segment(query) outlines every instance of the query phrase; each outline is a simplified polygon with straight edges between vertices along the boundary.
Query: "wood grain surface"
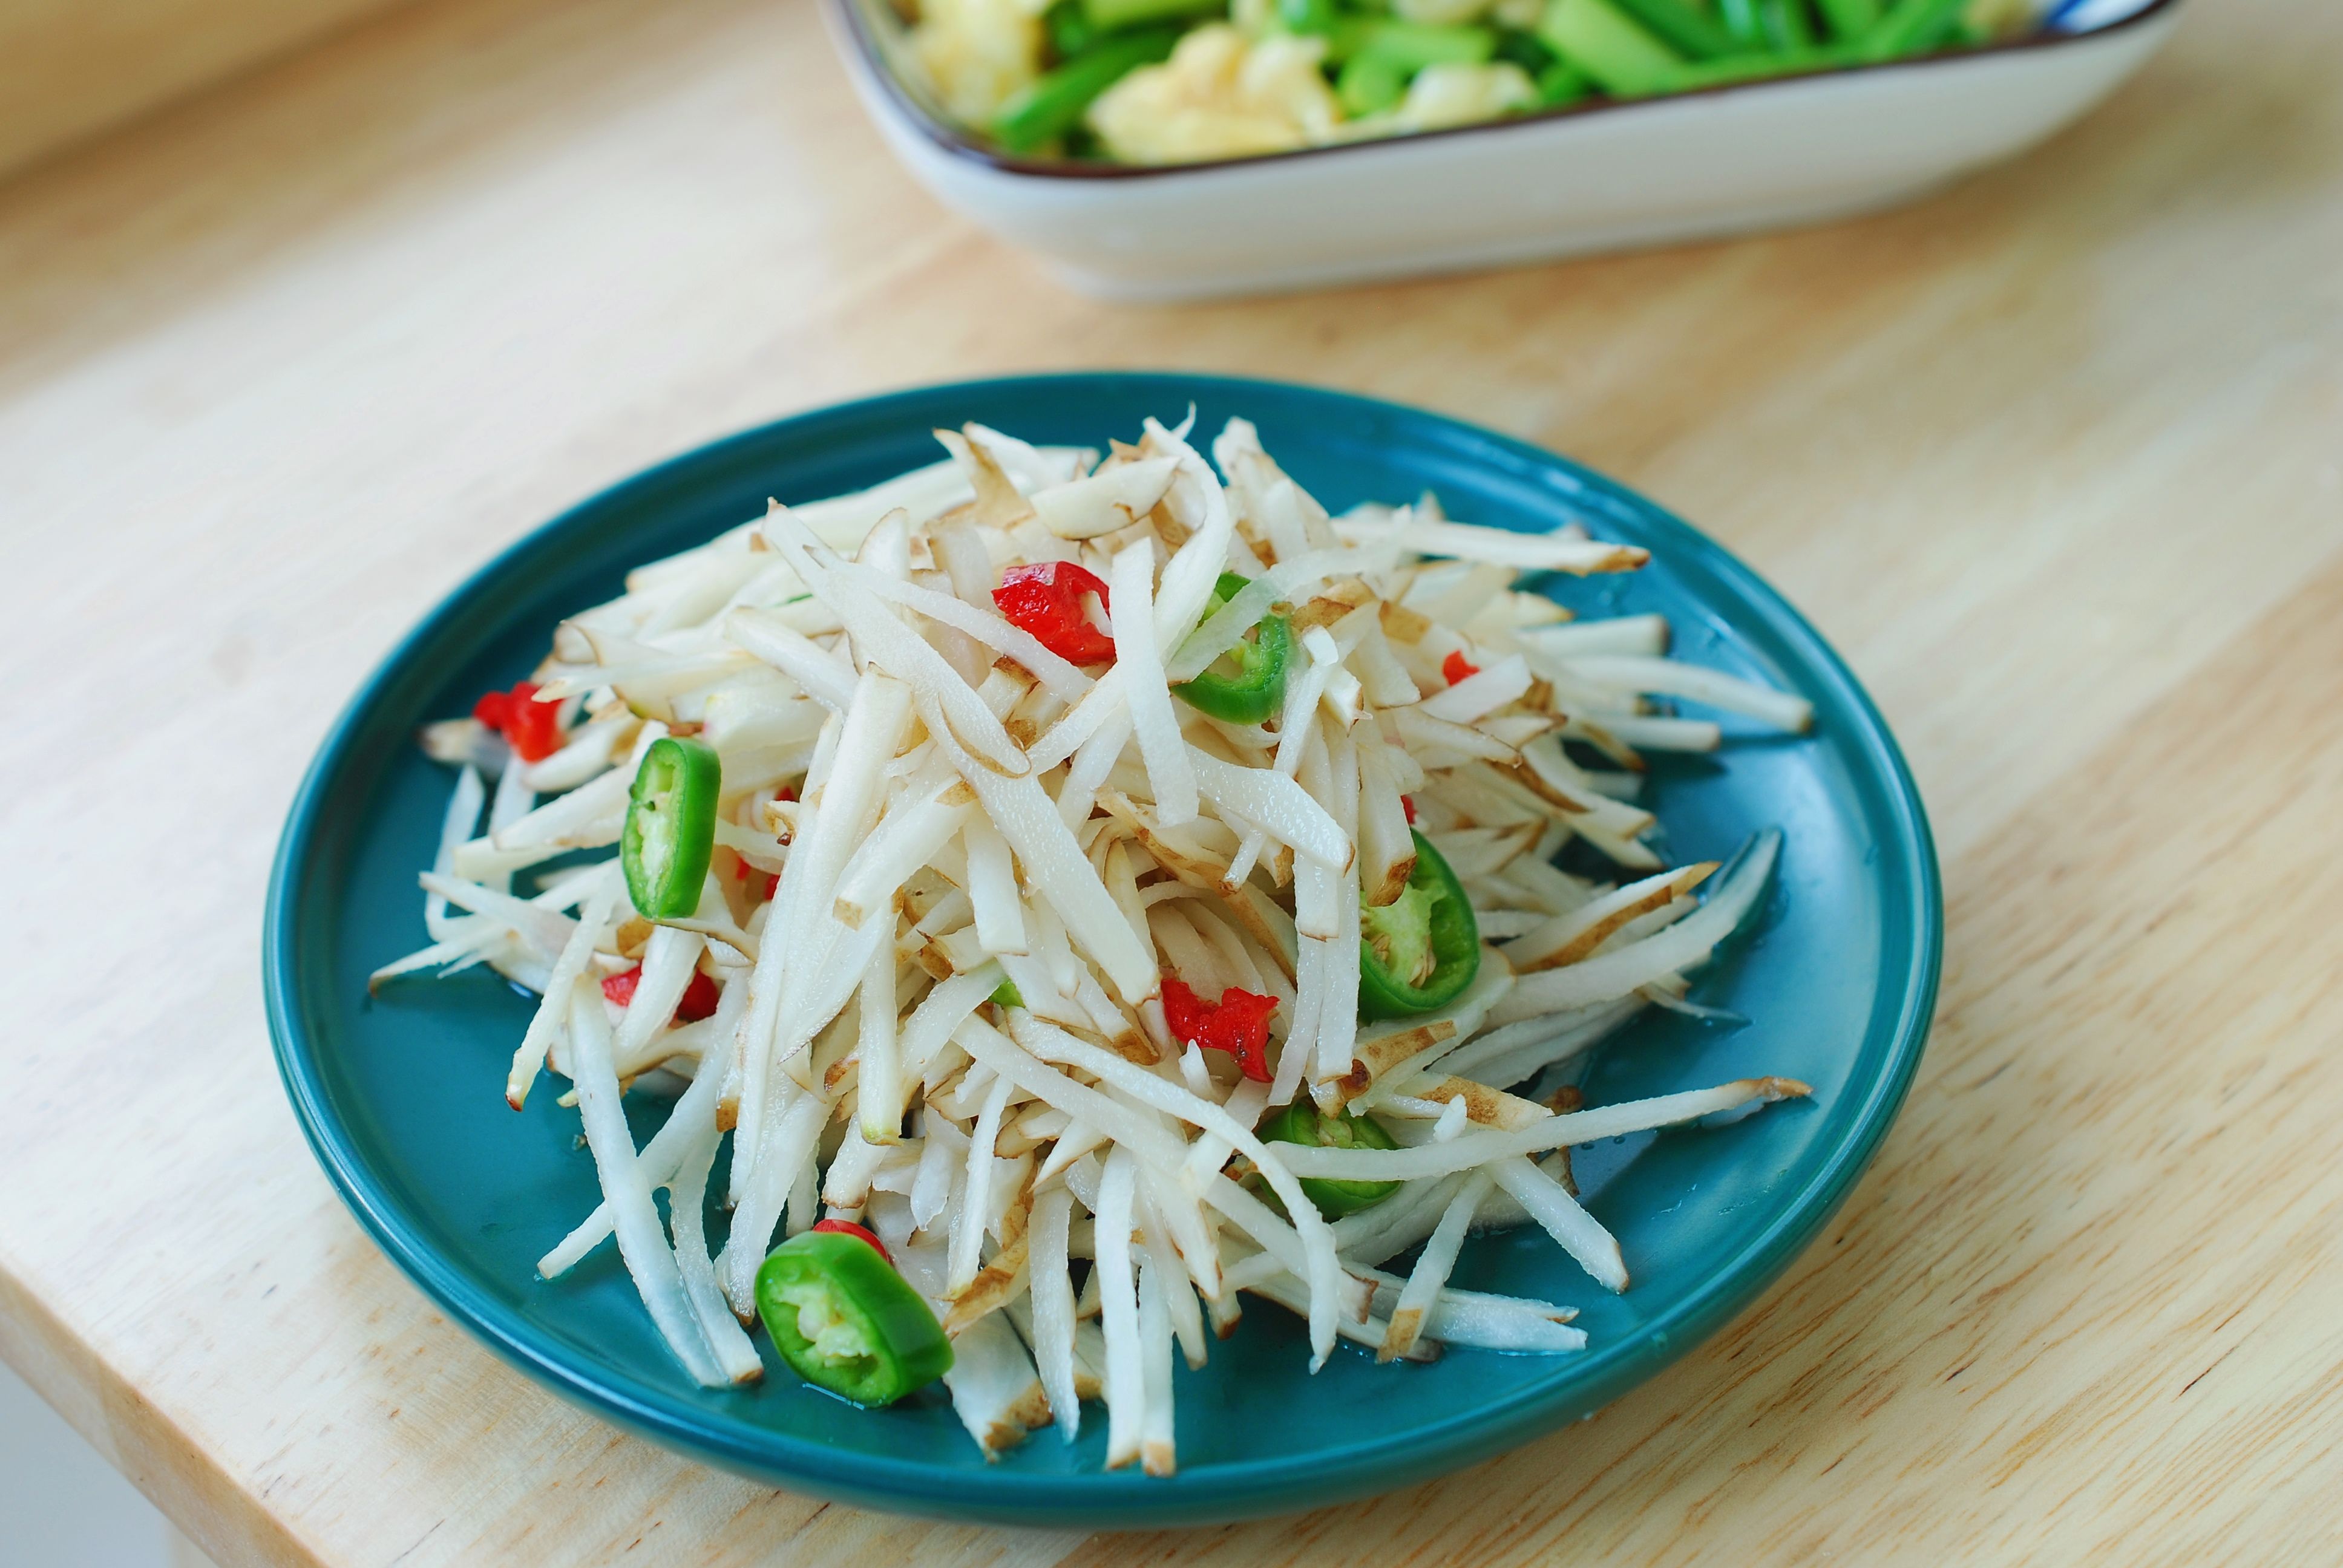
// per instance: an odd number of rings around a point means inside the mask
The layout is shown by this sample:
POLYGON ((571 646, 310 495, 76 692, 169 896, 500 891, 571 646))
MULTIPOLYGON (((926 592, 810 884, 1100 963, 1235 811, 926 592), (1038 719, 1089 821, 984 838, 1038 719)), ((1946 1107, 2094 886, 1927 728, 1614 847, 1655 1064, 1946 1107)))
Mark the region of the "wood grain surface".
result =
POLYGON ((2333 911, 2343 820, 2343 11, 2317 0, 2195 0, 2170 50, 2099 113, 2032 156, 1908 210, 1819 231, 1467 279, 1175 310, 1090 305, 937 208, 894 167, 853 106, 807 0, 431 0, 0 187, 0 663, 12 680, 0 754, 8 1024, 0 1038, 0 1351, 223 1563, 1113 1564, 2343 1562, 2343 922, 2333 911), (275 1081, 259 1007, 257 936, 267 858, 297 775, 340 702, 404 628, 490 553, 549 513, 641 465, 739 426, 866 390, 994 370, 1161 365, 1296 377, 1446 409, 1554 446, 1644 488, 1709 528, 1805 608, 1869 683, 1907 748, 1940 832, 1951 927, 1943 1011, 1910 1108, 1840 1219, 1745 1319, 1597 1418, 1472 1472, 1371 1503, 1223 1531, 1091 1538, 947 1527, 826 1507, 683 1462, 554 1402, 441 1319, 361 1237, 307 1156, 275 1081))
POLYGON ((0 172, 7 169, 268 58, 397 0, 0 0, 0 172))

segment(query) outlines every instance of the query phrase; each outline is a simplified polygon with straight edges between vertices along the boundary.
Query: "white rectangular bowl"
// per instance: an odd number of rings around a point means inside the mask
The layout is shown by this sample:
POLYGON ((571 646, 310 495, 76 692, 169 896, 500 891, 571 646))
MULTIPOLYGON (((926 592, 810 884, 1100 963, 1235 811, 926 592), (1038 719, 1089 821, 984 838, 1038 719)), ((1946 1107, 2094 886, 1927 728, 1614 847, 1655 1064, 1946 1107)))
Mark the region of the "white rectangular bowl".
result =
POLYGON ((829 0, 833 35, 868 110, 900 159, 940 200, 1011 243, 1040 252, 1071 286, 1105 298, 1161 300, 1263 292, 1533 261, 1813 222, 1892 205, 2035 144, 2087 111, 2146 60, 2175 25, 2177 0, 2096 0, 2097 25, 1994 47, 1654 99, 1597 103, 1457 129, 1209 164, 1141 168, 1020 160, 985 150, 950 125, 888 62, 902 49, 902 29, 883 0, 829 0))

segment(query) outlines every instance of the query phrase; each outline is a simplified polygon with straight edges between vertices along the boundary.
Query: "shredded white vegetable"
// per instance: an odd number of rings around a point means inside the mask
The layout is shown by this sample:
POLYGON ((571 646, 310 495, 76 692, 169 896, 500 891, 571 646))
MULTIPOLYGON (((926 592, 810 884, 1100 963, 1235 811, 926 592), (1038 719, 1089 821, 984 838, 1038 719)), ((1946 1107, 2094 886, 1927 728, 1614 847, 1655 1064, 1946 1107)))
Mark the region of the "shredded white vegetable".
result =
POLYGON ((481 720, 430 726, 426 749, 459 769, 423 887, 426 945, 373 979, 489 966, 542 996, 505 1079, 517 1111, 541 1067, 570 1076, 602 1199, 538 1266, 553 1282, 609 1237, 683 1372, 709 1385, 757 1378, 756 1277, 771 1244, 828 1215, 870 1226, 955 1341, 954 1411, 989 1456, 1053 1423, 1071 1441, 1086 1399, 1105 1399, 1108 1465, 1177 1470, 1173 1399, 1252 1292, 1302 1317, 1313 1371, 1345 1340, 1383 1359, 1431 1360, 1445 1346, 1556 1355, 1585 1345, 1568 1307, 1450 1286, 1475 1229, 1540 1227, 1604 1290, 1626 1289, 1627 1261, 1552 1151, 1807 1093, 1805 1084, 1763 1075, 1591 1110, 1508 1091, 1607 1038, 1654 1002, 1722 1028, 1734 1015, 1685 996, 1699 967, 1761 912, 1785 844, 1761 831, 1727 864, 1662 861, 1636 748, 1714 749, 1725 732, 1653 706, 1672 697, 1803 731, 1810 706, 1749 676, 1670 660, 1660 617, 1578 620, 1524 573, 1632 572, 1646 552, 1571 530, 1532 536, 1450 519, 1431 498, 1332 517, 1232 420, 1203 457, 1180 427, 1151 421, 1105 461, 973 426, 942 433, 947 459, 858 494, 784 508, 629 575, 628 593, 565 621, 533 680, 557 707, 557 746, 525 759, 481 720), (713 749, 721 770, 704 895, 688 919, 643 918, 613 858, 644 754, 671 733, 713 749), (1057 560, 1104 585, 1061 623, 991 598, 1005 569, 1057 560), (1283 618, 1288 663, 1250 709, 1201 689, 1224 681, 1283 618), (639 1151, 621 1108, 636 1077, 690 1081, 639 1151), (710 1257, 701 1201, 729 1136, 729 1240, 710 1257), (1391 1196, 1338 1219, 1321 1211, 1324 1181, 1397 1183, 1391 1196), (1372 1115, 1384 1138, 1328 1129, 1372 1115), (1216 606, 1219 577, 1249 579, 1216 606))

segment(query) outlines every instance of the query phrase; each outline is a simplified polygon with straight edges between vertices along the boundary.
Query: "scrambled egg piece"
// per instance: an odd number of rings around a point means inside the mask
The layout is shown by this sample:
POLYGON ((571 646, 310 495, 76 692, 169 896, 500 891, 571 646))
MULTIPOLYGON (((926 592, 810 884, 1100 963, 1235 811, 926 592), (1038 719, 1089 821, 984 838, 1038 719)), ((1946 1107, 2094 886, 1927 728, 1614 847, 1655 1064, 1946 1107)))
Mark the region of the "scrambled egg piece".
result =
POLYGON ((1279 152, 1329 141, 1337 135, 1342 112, 1320 69, 1323 39, 1274 35, 1250 43, 1235 27, 1217 24, 1198 28, 1182 38, 1167 62, 1132 71, 1096 100, 1089 110, 1090 125, 1114 157, 1129 163, 1162 164, 1279 152))
MULTIPOLYGON (((1426 65, 1412 80, 1403 101, 1386 116, 1377 116, 1376 131, 1423 131, 1492 120, 1538 106, 1539 95, 1534 81, 1518 65, 1503 61, 1482 65, 1443 63, 1426 65)), ((1369 122, 1357 123, 1364 130, 1369 122)))
POLYGON ((1009 98, 1040 75, 1043 36, 1041 21, 1021 0, 923 0, 920 23, 910 34, 913 52, 948 112, 966 124, 987 126, 1009 98))

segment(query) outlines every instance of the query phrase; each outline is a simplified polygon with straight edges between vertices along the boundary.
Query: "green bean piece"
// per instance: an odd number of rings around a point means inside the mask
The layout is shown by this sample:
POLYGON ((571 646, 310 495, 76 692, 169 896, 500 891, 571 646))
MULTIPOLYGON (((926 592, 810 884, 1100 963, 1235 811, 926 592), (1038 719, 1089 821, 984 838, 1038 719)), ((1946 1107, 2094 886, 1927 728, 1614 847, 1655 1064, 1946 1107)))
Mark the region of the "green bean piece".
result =
POLYGON ((1091 102, 1132 69, 1168 58, 1180 35, 1179 29, 1166 28, 1113 37, 1033 81, 1007 102, 993 121, 992 136, 1007 151, 1026 153, 1064 136, 1077 126, 1091 102))
POLYGON ((1086 18, 1099 33, 1118 32, 1154 23, 1188 19, 1224 13, 1226 0, 1079 0, 1086 18))
POLYGON ((1757 0, 1720 0, 1720 13, 1725 26, 1745 47, 1763 48, 1767 45, 1763 20, 1759 14, 1757 0))
POLYGON ((1537 74, 1535 80, 1542 105, 1548 106, 1556 106, 1574 102, 1594 92, 1594 83, 1582 71, 1568 62, 1556 59, 1537 74))
POLYGON ((1936 46, 1958 25, 1965 0, 1896 0, 1891 9, 1861 40, 1860 52, 1866 60, 1878 61, 1920 53, 1936 46))
POLYGON ((1817 5, 1834 38, 1842 42, 1861 39, 1878 23, 1883 15, 1880 0, 1817 0, 1817 5))
POLYGON ((1332 0, 1277 0, 1274 14, 1277 25, 1286 32, 1297 35, 1327 35, 1333 32, 1339 22, 1339 16, 1332 0))
POLYGON ((1342 25, 1332 36, 1331 54, 1342 62, 1361 55, 1375 55, 1409 77, 1428 65, 1447 63, 1483 64, 1494 56, 1498 37, 1493 29, 1479 25, 1421 24, 1391 19, 1377 19, 1342 25))
POLYGON ((1606 0, 1549 0, 1537 31, 1541 39, 1613 96, 1634 97, 1666 90, 1663 83, 1685 62, 1675 52, 1606 0))
POLYGON ((1743 52, 1745 46, 1719 22, 1684 0, 1615 0, 1620 9, 1684 56, 1694 61, 1721 57, 1743 52))
POLYGON ((1805 0, 1761 0, 1761 14, 1765 23, 1769 40, 1775 49, 1785 53, 1795 53, 1814 47, 1815 41, 1813 25, 1805 7, 1805 0))
POLYGON ((1390 110, 1403 99, 1406 79, 1400 69, 1378 55, 1358 55, 1344 62, 1335 82, 1335 94, 1346 115, 1355 119, 1390 110))

